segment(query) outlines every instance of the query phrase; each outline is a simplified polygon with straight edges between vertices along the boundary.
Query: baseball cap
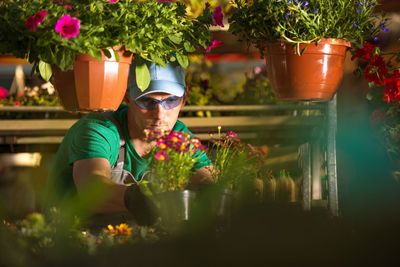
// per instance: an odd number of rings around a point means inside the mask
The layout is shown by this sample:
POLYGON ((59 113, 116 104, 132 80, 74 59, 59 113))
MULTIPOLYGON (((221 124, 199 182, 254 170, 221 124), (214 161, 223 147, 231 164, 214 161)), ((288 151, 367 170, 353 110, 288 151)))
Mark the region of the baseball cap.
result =
POLYGON ((185 79, 185 74, 183 69, 178 63, 172 62, 167 63, 165 67, 156 64, 156 63, 148 61, 145 62, 149 70, 150 74, 150 83, 147 89, 143 91, 138 88, 136 81, 135 69, 136 67, 136 61, 133 59, 130 69, 128 88, 130 96, 135 100, 149 94, 154 93, 166 93, 180 97, 184 95, 186 86, 185 79))

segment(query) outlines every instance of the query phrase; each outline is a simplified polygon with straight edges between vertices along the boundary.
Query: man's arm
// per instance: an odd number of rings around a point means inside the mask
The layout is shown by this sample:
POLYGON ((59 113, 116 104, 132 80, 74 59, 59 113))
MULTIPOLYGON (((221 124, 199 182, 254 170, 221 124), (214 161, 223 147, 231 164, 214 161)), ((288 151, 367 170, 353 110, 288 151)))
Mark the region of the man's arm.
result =
POLYGON ((94 210, 95 212, 100 213, 107 213, 126 212, 127 210, 124 203, 124 196, 127 186, 117 184, 111 181, 111 168, 108 160, 104 158, 91 158, 89 159, 84 159, 74 162, 73 167, 73 178, 79 195, 85 194, 85 185, 86 185, 92 182, 100 182, 104 186, 107 193, 104 200, 94 210))
POLYGON ((202 185, 211 184, 215 182, 212 176, 213 166, 209 165, 211 166, 206 166, 199 169, 191 176, 190 181, 190 185, 194 187, 197 187, 202 185))

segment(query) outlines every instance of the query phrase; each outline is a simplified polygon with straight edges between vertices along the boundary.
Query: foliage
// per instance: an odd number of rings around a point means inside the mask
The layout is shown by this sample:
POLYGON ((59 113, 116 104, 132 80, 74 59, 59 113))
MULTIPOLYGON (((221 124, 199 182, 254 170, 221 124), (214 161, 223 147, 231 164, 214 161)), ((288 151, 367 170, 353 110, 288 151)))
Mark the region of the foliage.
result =
POLYGON ((150 180, 148 184, 151 193, 157 193, 169 191, 182 190, 187 187, 191 175, 194 169, 196 158, 205 148, 197 138, 192 138, 189 133, 174 131, 168 133, 164 132, 147 132, 147 140, 157 143, 156 144, 152 152, 150 180))
POLYGON ((18 252, 26 258, 22 260, 29 264, 33 264, 32 259, 36 259, 42 260, 50 257, 49 253, 56 253, 56 251, 63 253, 69 250, 83 254, 92 255, 114 247, 142 242, 155 242, 167 233, 160 229, 138 226, 133 227, 126 223, 122 223, 115 225, 109 224, 99 229, 92 229, 82 226, 79 218, 75 216, 74 220, 65 225, 62 221, 64 217, 60 210, 53 207, 47 215, 37 212, 29 214, 23 219, 12 222, 4 221, 1 227, 4 234, 6 234, 16 242, 13 250, 18 252))
POLYGON ((208 46, 211 38, 208 28, 213 23, 213 17, 209 8, 205 8, 203 13, 197 17, 191 17, 186 13, 184 4, 170 1, 98 0, 67 0, 63 1, 23 0, 5 0, 0 3, 0 54, 12 54, 18 57, 26 58, 37 67, 43 77, 50 78, 52 65, 58 66, 62 70, 71 69, 76 55, 87 53, 96 58, 101 59, 101 51, 108 57, 112 56, 107 49, 119 45, 124 45, 126 50, 134 53, 137 58, 147 59, 162 65, 170 61, 178 61, 183 67, 187 67, 188 63, 187 54, 208 46))
POLYGON ((0 96, 0 106, 4 105, 5 106, 60 106, 60 101, 55 92, 54 88, 51 83, 45 83, 40 86, 25 87, 24 91, 20 94, 14 95, 8 95, 2 99, 0 96))
POLYGON ((257 104, 261 105, 266 104, 273 104, 277 102, 276 95, 271 86, 269 80, 267 76, 265 65, 262 67, 258 66, 254 68, 252 72, 246 75, 246 81, 243 87, 243 93, 236 98, 235 103, 240 104, 257 104))
POLYGON ((218 132, 216 137, 212 136, 210 152, 211 150, 211 158, 213 162, 213 168, 212 172, 213 178, 219 184, 229 189, 238 190, 242 187, 246 187, 260 175, 265 163, 266 151, 262 148, 257 148, 244 143, 240 140, 235 132, 229 131, 225 134, 221 134, 221 127, 218 127, 218 132))
POLYGON ((363 73, 366 80, 371 88, 367 96, 372 108, 371 121, 372 125, 376 128, 381 139, 388 152, 390 158, 395 161, 400 159, 400 73, 399 69, 400 51, 386 52, 382 51, 379 44, 375 43, 365 42, 363 47, 355 51, 353 59, 360 59, 360 64, 359 73, 363 73))
POLYGON ((239 35, 242 39, 254 44, 263 52, 263 46, 264 42, 286 41, 292 43, 308 43, 320 40, 322 38, 335 38, 346 39, 356 46, 360 46, 364 40, 369 40, 376 36, 380 29, 385 30, 385 21, 382 17, 377 20, 374 10, 378 4, 378 0, 311 0, 307 1, 299 0, 259 0, 255 1, 241 0, 233 0, 233 11, 229 19, 230 25, 230 31, 234 34, 239 35))

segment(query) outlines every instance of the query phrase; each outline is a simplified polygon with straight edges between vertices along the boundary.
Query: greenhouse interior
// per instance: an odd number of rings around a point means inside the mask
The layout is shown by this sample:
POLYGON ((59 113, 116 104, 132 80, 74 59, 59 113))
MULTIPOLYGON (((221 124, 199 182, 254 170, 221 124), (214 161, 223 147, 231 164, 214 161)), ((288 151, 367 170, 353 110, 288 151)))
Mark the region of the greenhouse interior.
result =
POLYGON ((1 0, 0 8, 0 267, 109 265, 170 266, 291 266, 300 264, 320 266, 354 266, 364 264, 391 266, 397 261, 400 227, 400 0, 82 0, 1 0))

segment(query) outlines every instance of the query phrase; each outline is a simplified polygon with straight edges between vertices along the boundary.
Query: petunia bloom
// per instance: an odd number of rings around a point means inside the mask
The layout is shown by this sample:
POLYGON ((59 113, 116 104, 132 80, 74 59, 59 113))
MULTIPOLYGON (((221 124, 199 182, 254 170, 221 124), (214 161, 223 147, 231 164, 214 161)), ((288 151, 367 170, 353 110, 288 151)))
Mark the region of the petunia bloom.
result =
POLYGON ((208 53, 213 49, 222 45, 223 45, 223 42, 218 40, 213 40, 210 45, 206 48, 205 52, 208 53))
POLYGON ((74 37, 78 36, 80 31, 80 20, 74 17, 72 17, 68 15, 63 15, 57 22, 55 26, 55 31, 59 33, 61 37, 68 39, 74 37))
POLYGON ((212 15, 212 21, 213 21, 212 25, 215 26, 219 26, 224 27, 223 21, 223 17, 222 8, 223 7, 219 6, 215 8, 212 15))
POLYGON ((25 27, 31 30, 31 31, 35 31, 38 26, 44 21, 46 16, 47 16, 48 12, 47 10, 39 10, 35 15, 28 18, 25 23, 25 27))

